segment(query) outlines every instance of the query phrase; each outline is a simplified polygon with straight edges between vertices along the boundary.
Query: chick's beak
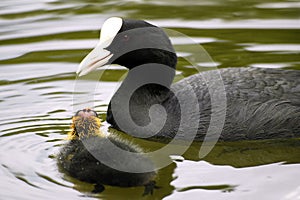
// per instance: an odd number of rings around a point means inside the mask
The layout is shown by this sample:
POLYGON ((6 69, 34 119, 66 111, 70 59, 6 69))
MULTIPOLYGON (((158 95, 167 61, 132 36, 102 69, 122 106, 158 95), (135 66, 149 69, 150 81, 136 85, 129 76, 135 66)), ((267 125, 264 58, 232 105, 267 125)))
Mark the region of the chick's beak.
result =
POLYGON ((80 76, 86 75, 97 68, 101 67, 107 64, 109 64, 108 63, 110 59, 113 55, 111 52, 105 49, 108 45, 104 43, 100 43, 83 59, 80 64, 76 73, 80 76))

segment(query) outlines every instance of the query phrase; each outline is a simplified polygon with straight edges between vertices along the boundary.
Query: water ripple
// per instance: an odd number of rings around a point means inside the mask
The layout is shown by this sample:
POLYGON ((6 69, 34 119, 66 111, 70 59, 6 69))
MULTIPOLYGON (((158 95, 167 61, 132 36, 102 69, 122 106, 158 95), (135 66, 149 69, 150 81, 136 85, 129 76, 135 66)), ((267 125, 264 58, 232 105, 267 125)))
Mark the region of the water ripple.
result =
MULTIPOLYGON (((1 107, 0 124, 0 187, 1 199, 53 199, 57 198, 68 199, 134 199, 139 198, 143 188, 123 189, 109 186, 103 194, 95 196, 90 195, 91 186, 72 179, 60 172, 56 165, 56 156, 70 128, 71 117, 76 110, 88 106, 94 107, 104 120, 107 106, 111 97, 119 85, 119 80, 127 72, 121 66, 112 66, 80 79, 75 74, 79 62, 98 41, 100 27, 109 16, 116 16, 145 19, 159 26, 173 29, 189 36, 194 42, 203 46, 214 60, 215 64, 203 62, 198 64, 207 70, 211 67, 240 67, 247 66, 281 68, 286 67, 300 69, 299 54, 299 3, 290 1, 261 3, 256 1, 226 0, 210 1, 124 0, 101 1, 23 0, 2 0, 0 6, 0 103, 1 107)), ((299 194, 296 189, 298 164, 283 164, 274 162, 288 161, 290 163, 299 163, 299 143, 274 142, 271 144, 249 145, 253 148, 247 148, 249 144, 232 144, 218 146, 206 161, 193 162, 198 159, 199 143, 192 146, 179 161, 175 158, 173 164, 158 172, 160 189, 154 192, 153 198, 162 199, 192 198, 201 196, 210 199, 222 199, 236 195, 239 200, 250 192, 253 198, 264 198, 267 194, 275 195, 274 199, 284 191, 290 192, 287 197, 299 194), (223 192, 235 186, 235 190, 230 193, 223 192), (265 166, 257 166, 266 163, 274 163, 265 166)), ((196 72, 182 57, 189 56, 190 43, 180 37, 170 37, 179 54, 177 75, 189 75, 196 72)), ((137 139, 138 144, 144 145, 150 150, 163 145, 137 139)), ((104 123, 106 129, 109 130, 109 124, 104 123)))

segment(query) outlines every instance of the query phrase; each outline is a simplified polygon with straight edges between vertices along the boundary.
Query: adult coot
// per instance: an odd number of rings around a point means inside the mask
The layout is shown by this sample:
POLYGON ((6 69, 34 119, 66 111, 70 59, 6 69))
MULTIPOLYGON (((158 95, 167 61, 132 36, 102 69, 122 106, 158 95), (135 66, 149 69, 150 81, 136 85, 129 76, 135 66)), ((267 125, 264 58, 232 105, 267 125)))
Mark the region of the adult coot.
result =
POLYGON ((154 188, 156 188, 154 178, 156 174, 153 163, 149 159, 142 155, 142 151, 138 146, 122 140, 115 136, 108 136, 100 131, 100 121, 96 114, 97 113, 90 109, 85 109, 78 111, 72 120, 72 130, 68 135, 69 142, 64 145, 58 156, 58 165, 71 176, 80 180, 83 181, 95 184, 95 188, 93 192, 100 192, 104 190, 104 185, 118 186, 121 187, 145 186, 145 190, 144 194, 152 193, 154 188))
POLYGON ((173 138, 203 140, 205 137, 227 141, 238 140, 247 140, 300 137, 300 71, 294 70, 285 70, 250 68, 231 68, 208 71, 193 75, 171 85, 174 77, 177 60, 177 56, 169 39, 162 29, 144 21, 140 20, 122 19, 115 16, 106 20, 102 28, 99 43, 82 61, 77 72, 80 76, 86 74, 99 67, 109 64, 117 64, 127 67, 129 71, 127 76, 118 90, 112 98, 107 111, 107 121, 115 128, 136 136, 143 137, 164 139, 173 138), (210 77, 217 77, 221 77, 223 89, 220 90, 220 81, 210 77))

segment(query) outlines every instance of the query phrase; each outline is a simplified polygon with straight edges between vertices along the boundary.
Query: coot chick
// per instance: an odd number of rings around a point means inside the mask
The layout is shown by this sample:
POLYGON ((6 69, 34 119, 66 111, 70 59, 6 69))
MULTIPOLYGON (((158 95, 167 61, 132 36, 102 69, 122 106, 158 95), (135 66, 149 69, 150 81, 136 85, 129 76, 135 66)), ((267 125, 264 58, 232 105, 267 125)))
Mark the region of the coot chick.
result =
POLYGON ((107 185, 123 187, 145 186, 144 195, 151 193, 152 194, 154 188, 156 188, 154 178, 156 174, 153 163, 149 159, 142 155, 142 150, 137 146, 121 139, 115 136, 108 136, 100 131, 100 120, 97 116, 96 112, 88 108, 88 109, 79 110, 72 119, 72 130, 68 135, 68 141, 61 150, 58 156, 58 166, 61 168, 71 176, 79 180, 95 184, 95 188, 92 192, 101 192, 105 189, 103 185, 107 185))
POLYGON ((215 70, 199 73, 183 79, 176 83, 172 84, 176 69, 177 57, 173 47, 168 37, 162 29, 142 20, 125 19, 114 17, 106 20, 102 27, 99 44, 82 61, 77 72, 80 76, 88 73, 99 67, 109 64, 119 64, 129 69, 128 74, 122 84, 112 98, 107 111, 107 121, 115 128, 139 137, 159 139, 170 139, 175 138, 201 141, 206 138, 226 141, 286 138, 300 137, 300 70, 261 69, 257 68, 231 68, 215 70), (159 105, 162 109, 156 109, 151 105, 159 105), (147 83, 140 87, 136 86, 143 82, 147 83))

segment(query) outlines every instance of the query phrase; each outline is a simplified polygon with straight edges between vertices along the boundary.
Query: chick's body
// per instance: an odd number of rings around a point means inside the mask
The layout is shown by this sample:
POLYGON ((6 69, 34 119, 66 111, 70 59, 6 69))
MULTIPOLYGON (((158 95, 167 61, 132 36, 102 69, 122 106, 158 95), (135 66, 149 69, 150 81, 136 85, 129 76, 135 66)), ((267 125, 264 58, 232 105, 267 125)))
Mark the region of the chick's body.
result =
POLYGON ((100 185, 107 185, 124 187, 141 186, 146 186, 149 184, 153 184, 154 181, 152 181, 155 176, 155 169, 153 163, 148 158, 144 156, 142 150, 137 146, 121 139, 115 136, 107 136, 100 131, 100 121, 97 117, 94 111, 88 110, 85 112, 80 110, 73 118, 72 130, 69 134, 69 140, 61 150, 58 157, 58 165, 71 176, 79 180, 100 185))

